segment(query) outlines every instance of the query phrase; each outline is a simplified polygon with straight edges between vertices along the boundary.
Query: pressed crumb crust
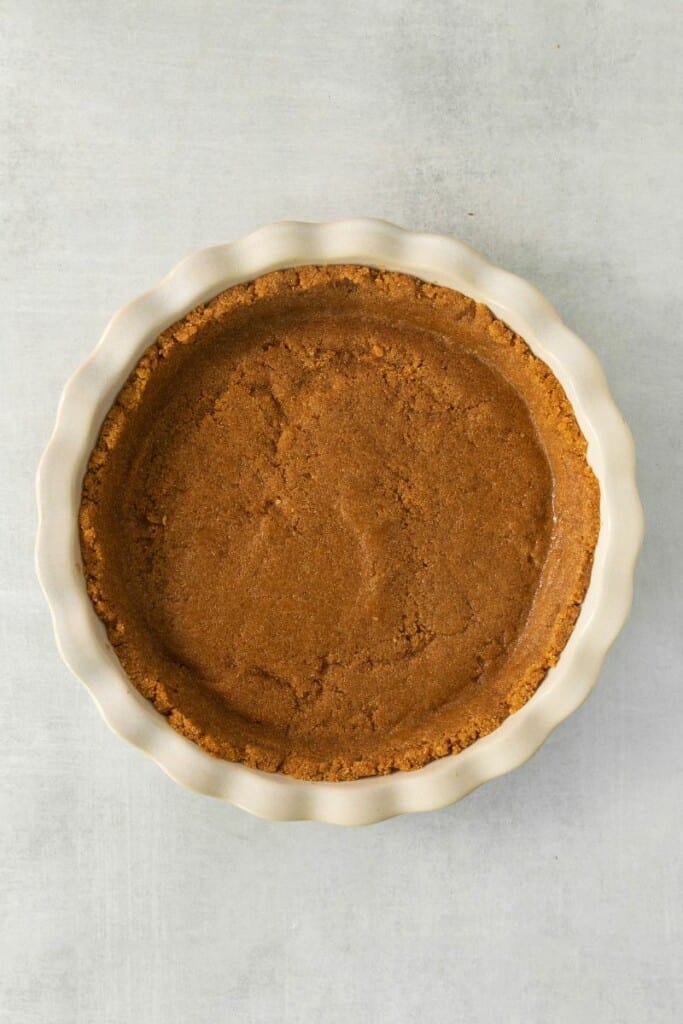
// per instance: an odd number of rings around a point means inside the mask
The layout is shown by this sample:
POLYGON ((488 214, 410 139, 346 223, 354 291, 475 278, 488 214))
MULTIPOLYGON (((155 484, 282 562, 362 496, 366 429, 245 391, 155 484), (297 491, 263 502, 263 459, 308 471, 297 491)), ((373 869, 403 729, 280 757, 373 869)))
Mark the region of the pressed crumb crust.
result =
POLYGON ((413 768, 466 747, 528 701, 567 643, 587 588, 599 526, 599 488, 586 460, 586 443, 559 382, 523 341, 485 307, 456 292, 403 275, 352 265, 282 270, 227 290, 165 331, 141 358, 105 419, 85 475, 80 513, 81 546, 88 592, 129 680, 177 729, 215 756, 306 779, 343 780, 413 768))

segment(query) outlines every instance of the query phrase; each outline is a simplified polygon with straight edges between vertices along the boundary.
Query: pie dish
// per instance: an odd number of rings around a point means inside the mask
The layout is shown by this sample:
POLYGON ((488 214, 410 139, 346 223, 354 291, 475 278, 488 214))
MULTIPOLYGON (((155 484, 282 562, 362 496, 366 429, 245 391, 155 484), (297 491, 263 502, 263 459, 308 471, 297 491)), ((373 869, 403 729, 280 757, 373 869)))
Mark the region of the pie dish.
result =
POLYGON ((328 225, 274 225, 238 243, 199 253, 116 318, 93 356, 67 387, 56 430, 40 470, 38 564, 65 658, 89 685, 108 720, 182 782, 269 816, 359 822, 441 805, 525 759, 589 690, 604 652, 626 614, 641 525, 630 440, 593 358, 529 286, 494 268, 454 240, 411 234, 381 222, 357 221, 328 225), (84 573, 68 573, 53 544, 60 533, 68 551, 82 547, 84 573))

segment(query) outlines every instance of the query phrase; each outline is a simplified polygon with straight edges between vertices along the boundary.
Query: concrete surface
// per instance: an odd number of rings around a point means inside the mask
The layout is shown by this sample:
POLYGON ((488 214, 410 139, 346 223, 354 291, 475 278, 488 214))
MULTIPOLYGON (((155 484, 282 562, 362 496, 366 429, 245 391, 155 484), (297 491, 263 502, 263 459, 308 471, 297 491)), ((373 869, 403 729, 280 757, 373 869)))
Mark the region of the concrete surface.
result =
POLYGON ((676 0, 579 2, 289 2, 5 0, 0 9, 0 200, 2 204, 1 541, 0 1020, 20 1024, 243 1022, 403 1024, 422 1021, 636 1024, 683 1020, 681 854, 683 689, 681 635, 682 306, 681 9, 676 0), (455 233, 499 263, 535 281, 598 354, 636 438, 648 530, 632 619, 609 656, 597 692, 528 765, 448 810, 352 831, 310 824, 272 825, 175 787, 157 768, 108 732, 90 699, 59 661, 31 563, 35 523, 33 477, 65 378, 90 351, 110 314, 194 248, 230 239, 274 218, 322 218, 377 214, 411 227, 455 233))

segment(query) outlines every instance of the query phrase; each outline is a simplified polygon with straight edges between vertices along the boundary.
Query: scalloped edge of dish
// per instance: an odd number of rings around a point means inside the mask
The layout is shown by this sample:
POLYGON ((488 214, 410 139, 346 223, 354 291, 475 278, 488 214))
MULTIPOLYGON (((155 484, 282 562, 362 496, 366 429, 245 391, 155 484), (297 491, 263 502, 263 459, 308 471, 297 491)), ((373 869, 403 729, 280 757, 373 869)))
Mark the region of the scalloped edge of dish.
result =
POLYGON ((75 676, 84 683, 112 731, 150 756, 175 781, 195 791, 227 801, 254 814, 273 820, 315 820, 340 824, 371 824, 402 813, 433 810, 454 803, 483 783, 514 769, 530 758, 559 724, 582 704, 594 686, 604 657, 626 620, 631 605, 634 569, 643 534, 643 517, 636 486, 634 448, 630 432, 611 397, 603 372, 594 354, 561 320, 545 297, 528 282, 497 267, 462 242, 446 236, 413 232, 384 221, 364 218, 325 223, 281 222, 263 227, 237 241, 200 250, 185 258, 153 288, 130 302, 111 319, 94 351, 70 378, 61 396, 54 430, 38 467, 37 486, 39 521, 36 545, 36 570, 49 605, 59 654, 75 676), (77 518, 83 474, 102 421, 126 377, 143 351, 165 327, 225 288, 275 269, 306 264, 356 263, 400 271, 458 290, 487 305, 514 329, 551 368, 564 387, 588 442, 588 458, 601 487, 601 524, 590 584, 576 625, 562 655, 533 697, 496 730, 456 755, 447 756, 417 770, 347 782, 307 782, 213 758, 180 734, 132 687, 107 642, 105 631, 88 598, 82 573, 77 518))

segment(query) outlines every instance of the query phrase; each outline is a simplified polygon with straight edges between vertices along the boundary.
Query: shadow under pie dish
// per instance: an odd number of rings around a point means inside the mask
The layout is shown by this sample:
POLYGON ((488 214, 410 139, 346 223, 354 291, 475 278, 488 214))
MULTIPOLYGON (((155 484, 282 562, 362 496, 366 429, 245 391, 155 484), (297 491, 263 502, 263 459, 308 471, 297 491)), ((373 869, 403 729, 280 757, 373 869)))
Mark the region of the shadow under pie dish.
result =
POLYGON ((354 265, 288 267, 226 290, 164 331, 139 360, 105 419, 85 475, 79 520, 87 590, 127 676, 172 726, 216 757, 309 780, 349 780, 418 767, 467 747, 525 704, 558 659, 571 633, 588 585, 599 526, 599 486, 587 461, 585 440, 559 381, 523 340, 484 306, 458 292, 405 274, 354 265))

